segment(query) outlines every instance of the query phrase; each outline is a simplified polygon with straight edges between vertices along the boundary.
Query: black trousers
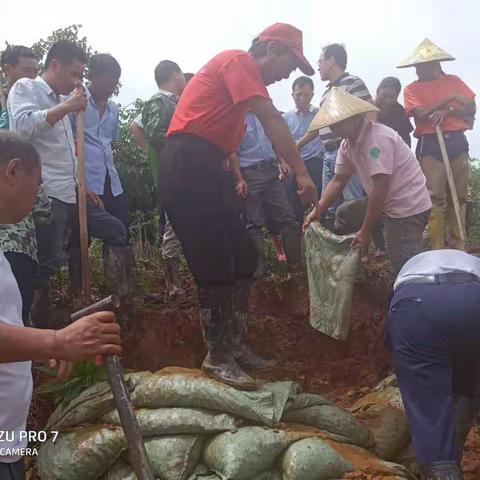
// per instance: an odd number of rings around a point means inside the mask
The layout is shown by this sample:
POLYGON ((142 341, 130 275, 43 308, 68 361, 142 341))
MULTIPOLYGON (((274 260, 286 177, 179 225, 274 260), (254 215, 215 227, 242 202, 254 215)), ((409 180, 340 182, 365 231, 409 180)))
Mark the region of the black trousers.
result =
POLYGON ((226 187, 226 175, 222 167, 224 155, 215 145, 197 136, 184 134, 177 134, 169 137, 160 159, 159 180, 160 203, 165 207, 166 213, 181 244, 190 269, 199 288, 223 287, 231 286, 239 279, 252 277, 256 266, 256 256, 245 227, 240 218, 239 202, 234 198, 233 188, 226 187))
POLYGON ((117 196, 113 196, 111 189, 111 185, 110 176, 107 174, 105 179, 104 192, 100 197, 104 204, 106 212, 120 220, 126 228, 128 241, 130 237, 129 233, 130 221, 130 215, 127 202, 127 196, 124 192, 117 196))
POLYGON ((26 476, 25 473, 25 469, 24 458, 16 462, 10 463, 4 463, 0 462, 0 480, 25 480, 26 476))
POLYGON ((18 285, 22 299, 22 320, 26 326, 30 311, 33 301, 34 292, 36 277, 37 263, 32 258, 25 254, 14 252, 5 252, 5 256, 9 262, 14 276, 18 285))

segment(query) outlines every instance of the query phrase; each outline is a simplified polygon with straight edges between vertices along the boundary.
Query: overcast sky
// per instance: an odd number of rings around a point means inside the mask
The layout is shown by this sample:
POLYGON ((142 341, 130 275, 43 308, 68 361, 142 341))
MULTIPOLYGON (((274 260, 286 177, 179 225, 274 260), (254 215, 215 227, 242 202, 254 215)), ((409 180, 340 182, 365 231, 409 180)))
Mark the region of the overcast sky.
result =
MULTIPOLYGON (((122 65, 122 87, 119 97, 120 103, 127 104, 138 98, 147 98, 155 92, 153 69, 160 59, 176 60, 184 71, 195 72, 215 54, 225 49, 238 48, 248 49, 252 38, 268 25, 277 22, 291 23, 303 31, 305 52, 312 64, 316 64, 322 46, 332 42, 345 43, 349 55, 348 71, 363 78, 373 95, 379 81, 386 76, 397 75, 404 85, 416 79, 414 69, 395 69, 396 65, 409 55, 422 39, 427 37, 458 59, 444 64, 445 71, 460 76, 476 93, 480 92, 480 35, 479 31, 480 7, 478 0, 341 0, 334 2, 307 0, 179 0, 170 2, 141 0, 123 2, 108 0, 84 0, 77 4, 63 0, 44 0, 37 2, 22 0, 0 0, 0 50, 6 43, 30 45, 40 38, 45 38, 54 30, 75 23, 83 24, 82 32, 94 49, 114 55, 122 65)), ((296 71, 290 78, 269 88, 276 107, 282 110, 291 108, 292 103, 290 95, 291 83, 300 73, 296 71)), ((471 146, 471 155, 480 157, 480 122, 475 131, 467 133, 471 146)), ((317 93, 313 103, 318 103, 324 87, 316 72, 314 79, 317 93)))

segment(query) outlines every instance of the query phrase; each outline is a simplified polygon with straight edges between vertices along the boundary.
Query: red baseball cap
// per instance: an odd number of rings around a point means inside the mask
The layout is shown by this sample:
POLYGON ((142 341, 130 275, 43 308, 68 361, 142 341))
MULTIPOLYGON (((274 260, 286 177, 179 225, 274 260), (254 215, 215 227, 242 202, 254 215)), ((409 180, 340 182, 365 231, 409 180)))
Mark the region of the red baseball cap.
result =
POLYGON ((310 76, 314 74, 314 69, 303 54, 303 50, 302 31, 289 24, 281 23, 275 23, 264 30, 259 36, 259 41, 276 41, 288 48, 294 53, 298 60, 298 68, 305 74, 310 76))

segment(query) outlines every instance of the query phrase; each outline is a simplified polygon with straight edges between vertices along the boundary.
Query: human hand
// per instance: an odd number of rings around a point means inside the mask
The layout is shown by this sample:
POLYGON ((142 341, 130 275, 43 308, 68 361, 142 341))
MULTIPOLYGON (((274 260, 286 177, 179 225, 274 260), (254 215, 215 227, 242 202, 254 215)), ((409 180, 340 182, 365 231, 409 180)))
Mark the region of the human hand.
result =
POLYGON ((54 332, 55 336, 55 349, 58 353, 57 358, 66 361, 81 361, 90 359, 98 355, 120 355, 122 350, 120 345, 121 341, 120 336, 120 328, 113 312, 108 312, 104 311, 95 313, 84 317, 62 329, 54 332))
POLYGON ((441 125, 441 124, 446 117, 448 113, 447 110, 437 110, 430 115, 429 118, 431 120, 434 127, 441 125))
POLYGON ((292 172, 290 167, 285 161, 281 161, 279 164, 279 178, 281 181, 287 178, 291 173, 292 172))
POLYGON ((321 212, 318 208, 317 204, 310 212, 306 217, 303 224, 303 231, 305 232, 310 224, 313 222, 319 222, 321 219, 321 212))
POLYGON ((104 204, 100 197, 94 192, 92 191, 87 191, 86 193, 87 199, 88 199, 95 205, 99 208, 104 209, 104 204))
POLYGON ((303 173, 296 174, 296 178, 297 188, 298 188, 297 193, 300 198, 301 202, 305 207, 316 202, 317 200, 317 191, 316 187, 306 169, 303 173))
POLYGON ((86 110, 87 105, 87 97, 86 92, 83 86, 79 83, 76 87, 74 91, 64 103, 65 107, 69 110, 67 111, 75 113, 86 110))
POLYGON ((48 361, 48 367, 52 369, 57 369, 57 373, 55 381, 59 383, 63 382, 69 379, 73 371, 73 363, 68 361, 52 359, 48 361))
POLYGON ((371 233, 367 231, 361 230, 355 234, 353 241, 352 239, 351 249, 352 247, 352 249, 357 246, 360 248, 360 253, 362 257, 366 255, 371 239, 371 233))
POLYGON ((248 186, 244 179, 241 180, 236 182, 235 189, 236 192, 240 197, 245 198, 248 194, 248 186))

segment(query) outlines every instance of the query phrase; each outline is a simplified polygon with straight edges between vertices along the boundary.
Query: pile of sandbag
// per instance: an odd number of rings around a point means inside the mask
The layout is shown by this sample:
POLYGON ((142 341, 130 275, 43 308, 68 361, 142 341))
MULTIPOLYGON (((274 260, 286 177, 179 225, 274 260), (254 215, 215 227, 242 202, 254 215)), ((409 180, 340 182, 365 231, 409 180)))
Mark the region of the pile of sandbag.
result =
MULTIPOLYGON (((145 372, 131 373, 126 377, 151 466, 157 478, 164 480, 334 480, 349 475, 373 475, 377 478, 402 479, 413 478, 407 469, 379 458, 375 453, 375 434, 350 413, 322 396, 300 392, 297 385, 289 381, 267 383, 255 391, 240 391, 204 376, 200 371, 174 368, 167 368, 155 373, 145 372)), ((48 422, 48 429, 61 432, 55 442, 51 439, 40 447, 37 468, 41 480, 137 480, 136 475, 129 463, 126 443, 108 384, 101 383, 85 391, 65 408, 58 407, 48 422)))

